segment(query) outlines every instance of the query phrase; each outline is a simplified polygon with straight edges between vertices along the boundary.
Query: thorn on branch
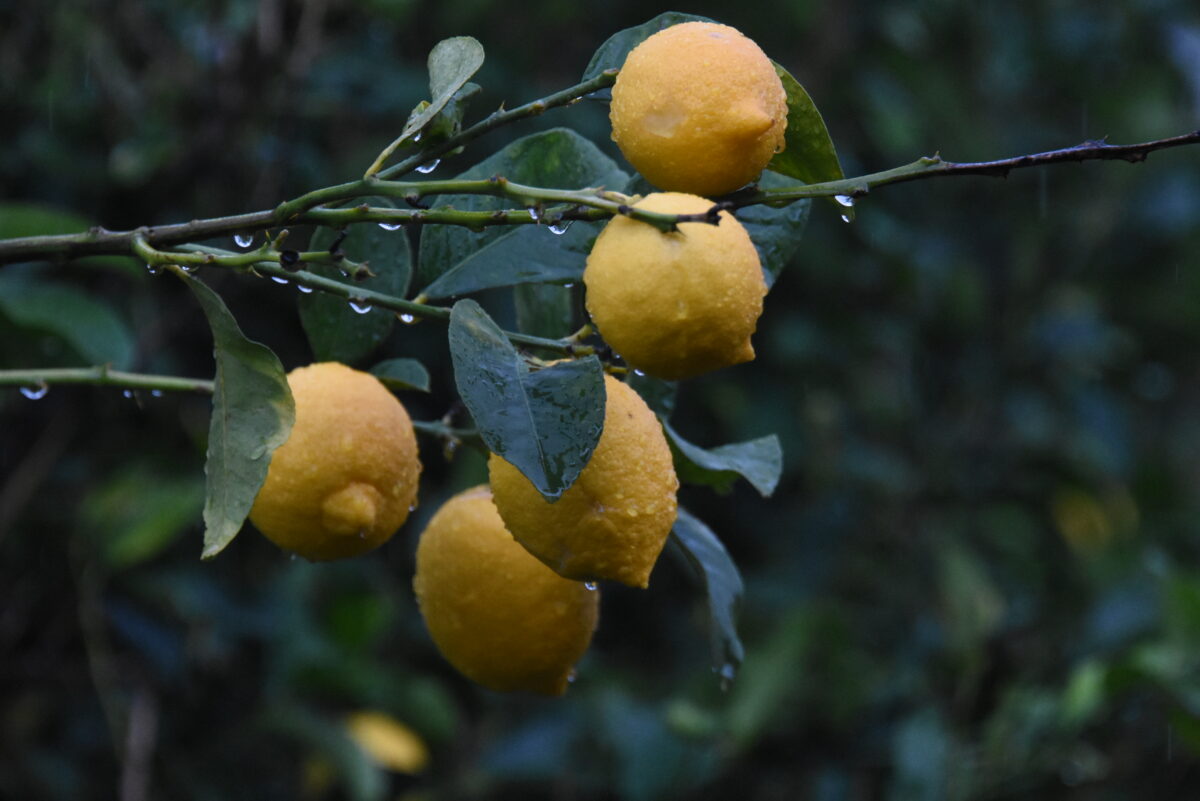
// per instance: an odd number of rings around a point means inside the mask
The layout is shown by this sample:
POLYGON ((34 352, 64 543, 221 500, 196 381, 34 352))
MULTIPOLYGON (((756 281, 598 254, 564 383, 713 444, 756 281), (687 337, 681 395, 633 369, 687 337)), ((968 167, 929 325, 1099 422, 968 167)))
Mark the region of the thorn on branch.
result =
POLYGON ((340 260, 344 255, 341 250, 341 245, 348 235, 346 229, 341 229, 335 239, 331 244, 328 253, 337 260, 340 260))

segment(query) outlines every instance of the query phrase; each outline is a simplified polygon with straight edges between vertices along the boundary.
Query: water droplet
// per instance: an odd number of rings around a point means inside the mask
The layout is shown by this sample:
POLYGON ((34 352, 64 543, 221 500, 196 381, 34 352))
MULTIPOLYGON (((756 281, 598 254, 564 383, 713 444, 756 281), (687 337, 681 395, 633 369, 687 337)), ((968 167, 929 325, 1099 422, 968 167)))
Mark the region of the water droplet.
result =
POLYGON ((567 683, 571 684, 575 683, 578 677, 577 669, 572 668, 567 675, 567 683))
POLYGON ((304 294, 309 294, 313 292, 313 288, 299 284, 297 284, 297 290, 304 294))
POLYGON ((405 313, 401 313, 399 316, 400 321, 405 324, 411 325, 415 323, 417 318, 413 314, 405 313))
POLYGON ((837 203, 845 207, 853 207, 855 204, 855 199, 848 195, 835 195, 834 198, 837 203))
POLYGON ((233 237, 235 244, 239 247, 244 249, 253 246, 254 238, 253 234, 239 233, 233 237))
POLYGON ((290 561, 297 561, 298 557, 298 555, 294 553, 290 555, 289 560, 290 561))
POLYGON ((722 692, 728 692, 736 676, 736 669, 733 664, 727 662, 722 666, 718 672, 720 679, 720 688, 722 692))
POLYGON ((158 389, 153 389, 150 393, 152 397, 159 398, 163 396, 163 391, 158 389))
POLYGON ((372 310, 372 306, 363 299, 351 299, 349 302, 350 308, 355 312, 359 314, 366 314, 372 310))
POLYGON ((20 387, 19 390, 23 396, 31 400, 38 400, 44 397, 48 393, 49 387, 45 384, 41 384, 36 387, 20 387))
POLYGON ((423 132, 419 131, 412 137, 411 142, 416 143, 421 140, 423 132))
POLYGON ((134 395, 133 391, 129 389, 122 390, 122 396, 127 399, 133 399, 134 395))
POLYGON ((395 231, 401 229, 404 225, 401 223, 391 223, 381 222, 377 225, 382 229, 386 231, 395 231))
POLYGON ((146 264, 146 269, 148 273, 152 276, 158 276, 161 272, 161 267, 157 265, 146 264))
POLYGON ((286 278, 278 276, 270 276, 272 281, 282 285, 286 285, 290 282, 286 278))
POLYGON ((185 273, 192 273, 198 270, 198 265, 193 265, 181 264, 180 267, 185 273))
POLYGON ((646 375, 644 371, 635 368, 633 371, 634 376, 643 377, 646 375))
POLYGON ((853 218, 848 214, 842 214, 841 217, 842 222, 847 223, 851 223, 853 218))
POLYGON ((584 588, 589 591, 595 591, 598 587, 597 582, 593 581, 584 582, 584 588))
POLYGON ((541 220, 539 211, 536 207, 530 206, 532 207, 527 207, 527 211, 534 222, 540 222, 541 220))
POLYGON ((569 282, 565 284, 564 283, 563 287, 569 289, 574 288, 576 284, 573 282, 569 282))
POLYGON ((571 221, 561 221, 551 225, 549 227, 550 232, 556 235, 564 235, 571 225, 571 221))
POLYGON ((408 508, 408 512, 410 513, 414 512, 417 508, 417 504, 410 504, 408 508))
POLYGON ((416 171, 423 174, 428 174, 434 171, 440 163, 440 159, 436 158, 430 161, 416 167, 416 171))

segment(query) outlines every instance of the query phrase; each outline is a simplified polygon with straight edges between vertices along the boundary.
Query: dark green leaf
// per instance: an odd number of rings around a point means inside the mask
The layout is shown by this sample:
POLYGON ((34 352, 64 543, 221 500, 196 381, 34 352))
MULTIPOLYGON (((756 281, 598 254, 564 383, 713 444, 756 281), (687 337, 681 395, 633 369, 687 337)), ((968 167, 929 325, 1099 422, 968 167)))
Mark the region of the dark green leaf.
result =
POLYGON ((449 340, 459 394, 474 418, 480 434, 489 449, 516 466, 547 499, 554 500, 571 486, 590 458, 603 427, 605 404, 602 364, 594 357, 559 363, 534 372, 478 303, 468 299, 454 304, 449 325, 449 340))
POLYGON ((370 371, 375 376, 391 390, 416 390, 426 392, 430 392, 430 376, 424 365, 415 359, 403 358, 396 358, 383 361, 372 367, 370 371))
MULTIPOLYGON (((541 226, 510 229, 499 225, 476 234, 458 226, 428 226, 422 230, 417 284, 426 287, 481 249, 502 238, 518 237, 509 250, 500 247, 491 255, 506 259, 509 265, 519 251, 537 260, 540 266, 513 279, 500 278, 496 271, 485 271, 481 264, 473 268, 485 272, 491 287, 534 281, 568 281, 582 272, 586 249, 599 231, 601 224, 575 222, 563 236, 556 236, 541 226), (563 254, 548 254, 544 251, 555 249, 567 251, 563 254)), ((458 176, 461 180, 477 180, 499 175, 519 183, 552 188, 567 189, 601 186, 611 188, 624 187, 630 177, 591 142, 573 131, 559 128, 527 136, 517 140, 458 176)), ((482 195, 449 195, 441 198, 440 205, 461 210, 492 210, 512 207, 512 200, 482 195)), ((483 282, 477 274, 471 281, 483 282)))
MULTIPOLYGON (((844 175, 833 143, 820 113, 805 89, 785 68, 773 62, 787 95, 788 117, 785 135, 785 149, 773 157, 767 167, 771 170, 807 183, 818 183, 843 179, 844 175)), ((853 211, 839 205, 844 214, 853 211)))
MULTIPOLYGON (((778 276, 799 250, 811 207, 811 200, 803 199, 781 207, 758 205, 738 210, 737 217, 747 230, 758 251, 767 285, 772 286, 778 276)), ((771 171, 764 171, 758 182, 764 189, 794 185, 795 181, 771 171)))
POLYGON ((78 287, 0 276, 0 313, 20 328, 50 333, 67 342, 85 362, 92 364, 110 364, 119 369, 127 368, 132 360, 135 344, 132 332, 122 319, 109 307, 78 287))
POLYGON ((211 558, 223 550, 239 531, 266 476, 272 452, 287 439, 294 421, 294 404, 282 365, 270 349, 245 337, 220 297, 200 281, 178 272, 201 305, 213 333, 216 368, 213 409, 205 469, 207 478, 204 513, 205 527, 203 558, 211 558))
POLYGON ((459 36, 441 40, 431 51, 428 58, 429 81, 431 97, 429 104, 408 119, 401 135, 401 139, 407 139, 417 133, 438 114, 482 65, 484 60, 484 47, 471 36, 459 36))
MULTIPOLYGON (((366 358, 390 334, 395 322, 395 315, 386 309, 374 309, 362 315, 354 311, 345 299, 323 293, 298 295, 300 317, 316 359, 354 363, 366 358)), ((388 231, 371 222, 347 226, 347 235, 340 247, 348 259, 360 262, 366 261, 375 276, 358 283, 364 288, 399 297, 405 294, 411 273, 411 253, 408 235, 402 230, 388 231)), ((338 234, 333 229, 321 228, 313 236, 309 248, 322 251, 329 247, 338 234)), ((332 278, 345 279, 334 265, 308 265, 311 271, 332 278)), ((369 205, 392 207, 390 200, 371 197, 369 205)))
POLYGON ((611 36, 595 51, 584 72, 582 80, 589 80, 609 69, 621 69, 629 52, 648 37, 664 29, 680 23, 696 21, 713 22, 709 18, 677 12, 665 12, 645 23, 621 30, 611 36))
POLYGON ((680 507, 671 534, 671 541, 679 547, 698 580, 704 585, 707 593, 711 650, 714 668, 726 683, 734 678, 744 656, 744 649, 737 633, 735 619, 744 589, 740 574, 721 542, 705 524, 680 507))
POLYGON ((465 258, 426 287, 423 294, 435 299, 468 294, 485 289, 528 283, 568 283, 581 281, 587 253, 598 232, 599 224, 575 222, 561 237, 553 234, 545 226, 523 225, 493 240, 465 258))
POLYGON ((725 445, 706 450, 688 442, 664 421, 663 425, 674 455, 676 471, 681 481, 712 486, 722 492, 728 491, 738 476, 745 477, 763 497, 769 497, 777 486, 782 470, 782 452, 778 437, 774 434, 750 441, 725 445))
POLYGON ((572 288, 545 284, 529 284, 516 287, 514 293, 518 330, 524 333, 549 338, 558 338, 568 336, 576 329, 576 298, 572 288))
POLYGON ((674 410, 678 391, 678 383, 645 375, 641 375, 635 372, 628 377, 627 384, 637 392, 662 421, 669 419, 674 410))

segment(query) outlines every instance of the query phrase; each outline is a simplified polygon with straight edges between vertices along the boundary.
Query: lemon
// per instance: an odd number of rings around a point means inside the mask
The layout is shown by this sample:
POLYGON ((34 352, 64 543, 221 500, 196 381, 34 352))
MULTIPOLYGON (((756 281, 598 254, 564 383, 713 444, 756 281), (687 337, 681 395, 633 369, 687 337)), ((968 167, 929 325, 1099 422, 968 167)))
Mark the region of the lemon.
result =
POLYGON ((678 480, 674 470, 671 453, 658 419, 634 390, 606 374, 605 385, 607 398, 603 431, 589 461, 573 485, 555 502, 548 502, 518 469, 494 453, 489 458, 489 475, 496 506, 514 539, 565 578, 589 581, 608 578, 635 587, 646 587, 653 567, 676 518, 678 480))
POLYGON ((433 516, 421 536, 417 550, 414 589, 424 621, 439 651, 458 671, 479 684, 501 692, 524 691, 558 696, 565 692, 575 664, 588 647, 598 619, 598 591, 558 576, 514 541, 493 504, 490 490, 482 485, 453 496, 433 516))
POLYGON ((421 468, 413 426, 404 406, 373 376, 332 361, 294 369, 287 377, 295 402, 295 422, 287 441, 274 452, 266 478, 249 513, 250 520, 271 542, 313 561, 324 561, 362 554, 386 542, 404 522, 416 500, 421 468))
MULTIPOLYGON (((631 366, 663 379, 682 379, 755 358, 751 341, 767 290, 757 252, 745 228, 729 213, 722 211, 719 224, 681 223, 676 232, 663 232, 646 223, 622 216, 611 219, 598 237, 588 257, 584 277, 587 310, 603 337, 631 366)), ((697 196, 678 193, 659 193, 646 196, 634 207, 665 213, 699 213, 712 208, 712 202, 697 196)))
POLYGON ((613 85, 610 112, 613 138, 628 161, 652 184, 660 189, 710 196, 732 191, 756 179, 775 153, 783 151, 787 114, 787 95, 772 63, 757 45, 732 27, 714 23, 690 22, 666 28, 643 41, 629 53, 613 85))

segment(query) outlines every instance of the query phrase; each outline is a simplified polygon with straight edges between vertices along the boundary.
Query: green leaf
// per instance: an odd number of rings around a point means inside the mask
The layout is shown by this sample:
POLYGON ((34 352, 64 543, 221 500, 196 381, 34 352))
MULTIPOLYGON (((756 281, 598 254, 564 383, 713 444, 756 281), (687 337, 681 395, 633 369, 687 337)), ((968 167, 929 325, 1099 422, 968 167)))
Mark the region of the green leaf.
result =
POLYGON ((477 40, 469 36, 457 36, 440 41, 431 51, 428 58, 429 81, 431 102, 419 112, 410 116, 399 139, 404 140, 416 134, 440 112, 453 99, 455 95, 479 69, 484 61, 484 48, 477 40))
MULTIPOLYGON (((811 208, 811 200, 802 199, 781 207, 762 205, 751 206, 738 210, 737 217, 750 235, 758 252, 768 287, 772 286, 779 275, 799 250, 811 208)), ((763 171, 758 183, 762 188, 767 189, 794 185, 794 180, 770 171, 763 171)))
POLYGON ((514 300, 516 311, 517 329, 523 333, 549 338, 559 338, 568 336, 576 330, 576 297, 572 288, 545 284, 529 284, 514 288, 514 300))
POLYGON ((674 455, 676 471, 681 481, 711 486, 722 492, 727 492, 739 476, 750 482, 761 495, 768 498, 777 486, 782 470, 782 451, 778 437, 774 434, 750 441, 725 445, 707 450, 687 442, 665 421, 663 425, 674 455))
POLYGON ((594 357, 558 363, 534 372, 479 304, 467 298, 453 305, 449 326, 449 342, 459 394, 473 417, 486 446, 519 469, 548 500, 556 499, 572 485, 588 461, 603 429, 606 396, 601 363, 594 357))
POLYGON ((744 589, 740 573, 716 535, 702 522, 681 507, 669 538, 680 550, 699 581, 706 588, 709 614, 710 643, 714 670, 718 672, 724 682, 732 681, 744 657, 744 648, 737 633, 735 619, 744 589))
POLYGON ((19 328, 45 332, 61 338, 88 364, 110 364, 119 369, 125 369, 131 364, 135 348, 135 339, 129 327, 111 308, 75 286, 0 276, 0 313, 19 328))
MULTIPOLYGON (((710 18, 678 12, 665 12, 642 24, 621 30, 611 36, 595 51, 581 79, 586 82, 608 69, 621 69, 629 52, 650 36, 676 24, 695 21, 712 22, 710 18)), ((605 89, 606 95, 611 93, 605 89)))
POLYGON ((528 283, 569 283, 581 281, 587 254, 598 232, 599 224, 575 222, 562 236, 557 236, 543 226, 522 225, 493 240, 461 261, 424 289, 423 294, 433 299, 464 295, 486 289, 528 283))
MULTIPOLYGON (((417 285, 429 289, 434 281, 479 251, 503 238, 515 238, 511 244, 495 247, 484 260, 463 269, 464 274, 451 279, 458 294, 489 286, 500 286, 538 281, 575 281, 582 272, 587 250, 602 224, 574 222, 563 236, 556 236, 543 226, 493 227, 477 234, 458 226, 431 225, 422 229, 417 285), (520 266, 520 275, 506 277, 505 272, 520 264, 521 254, 535 264, 531 267, 520 266), (488 269, 488 259, 502 259, 503 268, 488 269)), ((569 129, 558 128, 520 138, 455 178, 462 180, 481 180, 498 174, 517 183, 550 188, 624 187, 630 177, 591 142, 569 129)), ((471 211, 511 208, 512 200, 482 195, 444 195, 442 206, 471 211)), ((438 285, 435 291, 453 294, 446 285, 438 285)))
POLYGON ((678 383, 634 372, 628 378, 626 383, 636 391, 662 421, 669 419, 674 410, 678 393, 678 383))
MULTIPOLYGON (((354 311, 345 299, 324 293, 298 295, 298 305, 302 324, 317 360, 355 363, 365 358, 389 336, 395 323, 395 315, 386 309, 374 309, 362 315, 354 311)), ((373 223, 360 223, 347 226, 347 236, 339 246, 348 259, 368 263, 374 277, 358 282, 363 288, 399 297, 404 297, 411 275, 411 251, 408 236, 404 230, 388 231, 373 223)), ((338 233, 332 229, 323 228, 314 233, 310 245, 312 250, 324 250, 331 246, 338 233)), ((344 278, 335 265, 308 265, 310 270, 325 277, 344 278)), ((392 207, 392 203, 385 198, 370 198, 369 205, 392 207)))
POLYGON ((294 404, 282 365, 270 349, 245 337, 220 297, 200 281, 176 271, 199 301, 213 333, 216 371, 206 464, 205 536, 202 558, 212 558, 227 546, 241 528, 266 475, 273 451, 288 438, 294 421, 294 404))
POLYGON ((430 392, 430 376, 425 367, 418 360, 407 358, 396 358, 383 361, 372 367, 370 372, 391 390, 415 390, 425 392, 430 392))
MULTIPOLYGON (((768 165, 769 169, 807 183, 819 183, 844 179, 844 174, 833 143, 822 117, 811 98, 801 84, 781 65, 772 62, 783 84, 787 96, 788 116, 785 137, 785 149, 774 156, 768 165)), ((853 211, 838 204, 844 214, 853 211)))

